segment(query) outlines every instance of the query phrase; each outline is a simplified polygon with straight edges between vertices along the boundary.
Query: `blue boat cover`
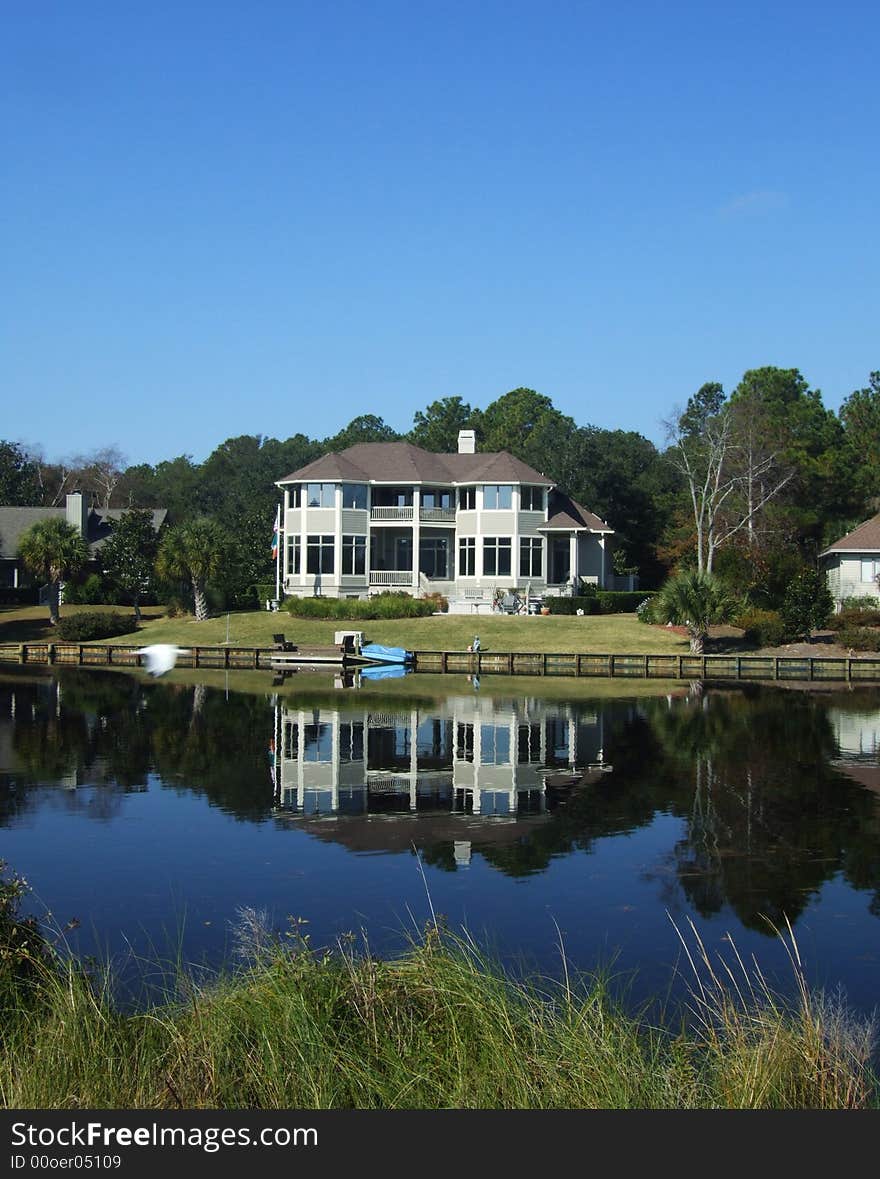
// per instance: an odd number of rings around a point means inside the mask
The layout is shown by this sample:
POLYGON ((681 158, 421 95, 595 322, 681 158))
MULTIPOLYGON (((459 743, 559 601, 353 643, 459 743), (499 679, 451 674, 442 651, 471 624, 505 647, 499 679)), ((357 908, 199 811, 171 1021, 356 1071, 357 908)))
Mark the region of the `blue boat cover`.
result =
POLYGON ((386 646, 379 644, 367 644, 362 647, 360 654, 365 658, 382 664, 395 663, 405 663, 411 661, 412 653, 402 648, 386 646))

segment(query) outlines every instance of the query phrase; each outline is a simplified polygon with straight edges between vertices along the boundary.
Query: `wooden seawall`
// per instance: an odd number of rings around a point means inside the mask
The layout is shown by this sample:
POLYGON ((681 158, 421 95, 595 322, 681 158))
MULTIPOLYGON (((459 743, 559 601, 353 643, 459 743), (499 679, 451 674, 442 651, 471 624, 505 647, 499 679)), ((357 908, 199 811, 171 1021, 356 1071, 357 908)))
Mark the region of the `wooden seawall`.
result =
MULTIPOLYGON (((415 672, 488 675, 650 678, 670 680, 799 681, 880 683, 880 656, 859 658, 836 657, 657 654, 586 654, 503 652, 415 651, 412 667, 415 672)), ((142 665, 141 646, 58 643, 0 645, 0 662, 37 665, 134 667, 142 665)), ((284 657, 276 648, 232 646, 190 646, 178 658, 179 668, 277 669, 284 657)), ((315 655, 326 660, 331 648, 315 648, 315 655)))

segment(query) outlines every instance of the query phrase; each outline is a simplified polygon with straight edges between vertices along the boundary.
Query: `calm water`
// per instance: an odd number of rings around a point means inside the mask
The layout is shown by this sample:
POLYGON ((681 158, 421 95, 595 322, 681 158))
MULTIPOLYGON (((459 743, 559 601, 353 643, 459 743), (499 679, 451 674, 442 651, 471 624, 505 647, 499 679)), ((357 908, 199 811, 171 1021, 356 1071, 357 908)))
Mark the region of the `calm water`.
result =
POLYGON ((0 856, 34 888, 31 909, 81 923, 69 940, 78 953, 113 957, 133 979, 138 958, 181 954, 187 961, 215 965, 235 952, 234 928, 241 908, 259 909, 276 928, 300 917, 316 945, 349 931, 365 934, 375 952, 392 953, 436 910, 511 961, 558 973, 560 936, 570 961, 585 969, 611 962, 637 999, 668 991, 679 946, 669 919, 693 918, 711 949, 723 950, 729 933, 743 955, 754 953, 767 972, 786 976, 784 956, 767 923, 791 921, 813 982, 844 987, 852 1004, 872 1009, 880 992, 880 698, 875 691, 806 693, 768 688, 690 690, 678 684, 666 695, 593 698, 589 682, 552 681, 553 699, 524 694, 522 681, 485 677, 477 688, 463 677, 418 677, 346 688, 307 674, 259 695, 221 689, 72 669, 45 676, 23 671, 0 675, 0 856))

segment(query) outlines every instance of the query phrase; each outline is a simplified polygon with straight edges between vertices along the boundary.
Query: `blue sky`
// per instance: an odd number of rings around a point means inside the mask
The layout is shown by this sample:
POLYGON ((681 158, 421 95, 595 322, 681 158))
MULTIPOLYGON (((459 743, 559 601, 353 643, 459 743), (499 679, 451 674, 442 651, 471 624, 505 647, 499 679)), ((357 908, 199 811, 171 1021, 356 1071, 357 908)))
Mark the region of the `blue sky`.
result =
POLYGON ((609 2, 244 2, 43 0, 5 6, 0 66, 4 150, 0 210, 4 280, 0 286, 0 436, 42 446, 49 459, 114 444, 134 463, 190 454, 200 461, 223 439, 240 434, 328 436, 359 413, 377 413, 402 431, 431 400, 456 394, 480 408, 516 385, 536 388, 580 423, 636 430, 660 442, 662 419, 707 379, 733 387, 745 369, 765 364, 799 368, 832 408, 880 367, 876 46, 880 27, 877 4, 609 2))

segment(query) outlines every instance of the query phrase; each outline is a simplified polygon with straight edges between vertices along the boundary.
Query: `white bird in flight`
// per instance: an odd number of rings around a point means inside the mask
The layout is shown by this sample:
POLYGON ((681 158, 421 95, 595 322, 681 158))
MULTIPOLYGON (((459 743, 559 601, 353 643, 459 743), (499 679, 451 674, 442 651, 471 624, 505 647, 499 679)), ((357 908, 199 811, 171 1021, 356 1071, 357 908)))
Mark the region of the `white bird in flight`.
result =
POLYGON ((188 653, 187 649, 180 648, 172 644, 153 644, 137 651, 138 655, 143 656, 148 673, 153 676, 160 676, 173 668, 179 655, 188 653))

